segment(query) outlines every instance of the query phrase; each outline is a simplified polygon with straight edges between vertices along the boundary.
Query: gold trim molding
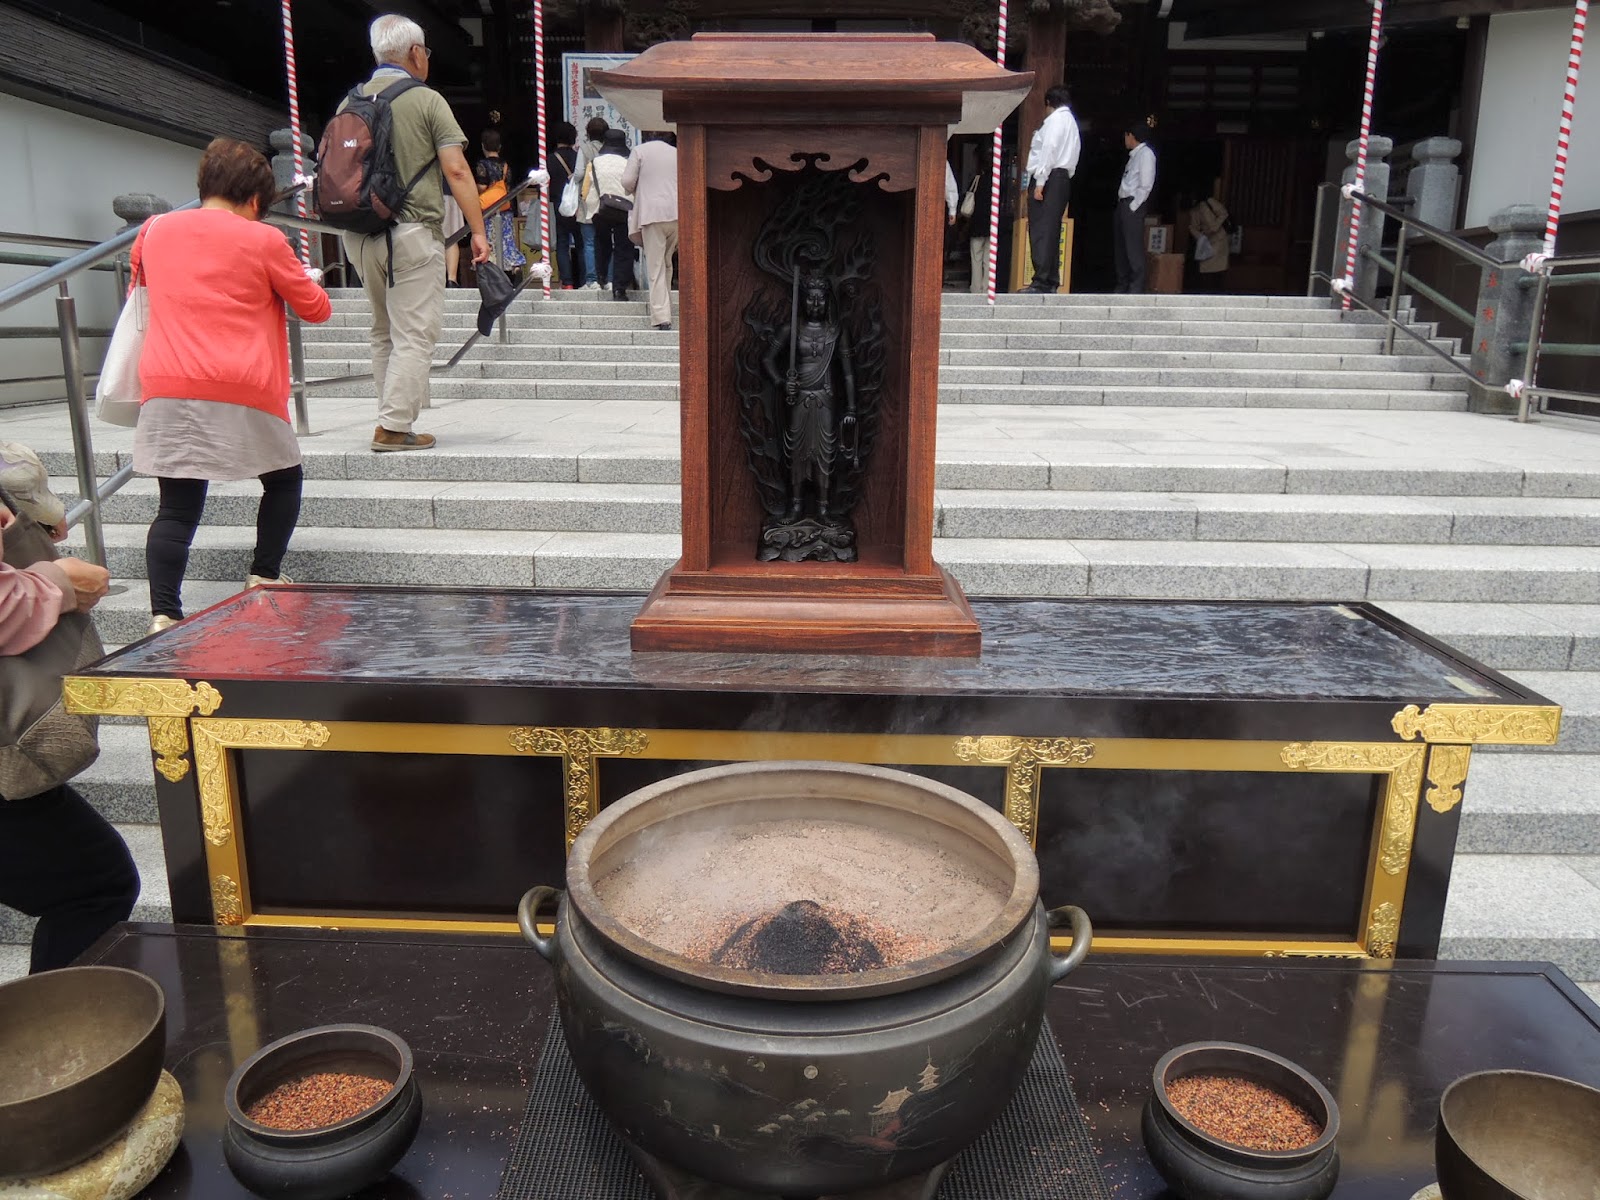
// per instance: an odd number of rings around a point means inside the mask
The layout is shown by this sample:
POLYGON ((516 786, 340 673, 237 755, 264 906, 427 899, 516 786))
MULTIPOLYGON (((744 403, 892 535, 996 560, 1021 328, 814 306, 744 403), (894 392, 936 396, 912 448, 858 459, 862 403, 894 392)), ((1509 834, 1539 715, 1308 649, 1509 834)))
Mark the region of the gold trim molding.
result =
POLYGON ((520 753, 562 758, 565 838, 568 850, 599 811, 599 798, 596 759, 600 757, 638 756, 648 747, 648 737, 643 730, 607 727, 587 728, 516 727, 507 735, 511 746, 520 753))
POLYGON ((1411 855, 1426 747, 1394 745, 1382 743, 1291 743, 1282 748, 1282 759, 1286 766, 1296 769, 1348 773, 1364 772, 1388 774, 1389 778, 1384 804, 1378 861, 1382 870, 1393 877, 1406 873, 1411 855))
POLYGON ((237 926, 244 924, 244 912, 241 890, 238 882, 224 873, 213 876, 211 884, 214 918, 219 925, 230 926, 237 926))
POLYGON ((180 679, 87 677, 69 676, 63 680, 63 697, 67 711, 84 715, 150 717, 187 717, 197 711, 206 717, 215 712, 222 702, 221 694, 209 683, 202 681, 192 686, 180 679))
POLYGON ((1431 748, 1427 771, 1429 786, 1426 796, 1427 803, 1435 811, 1442 814, 1449 811, 1462 801, 1462 787, 1468 775, 1472 750, 1468 745, 1438 745, 1431 748))
POLYGON ((1008 736, 961 737, 955 744, 956 756, 963 761, 1006 766, 1004 816, 1028 838, 1030 844, 1036 844, 1039 816, 1040 768, 1044 766, 1083 765, 1092 760, 1095 753, 1094 742, 1076 738, 1027 738, 1008 736))
POLYGON ((1399 910, 1394 903, 1384 902, 1373 910, 1368 927, 1366 948, 1369 955, 1374 958, 1391 960, 1395 957, 1400 918, 1399 910))
POLYGON ((1405 707, 1392 718, 1391 726, 1405 740, 1419 739, 1432 743, 1519 745, 1555 745, 1559 737, 1562 709, 1558 706, 1542 706, 1433 704, 1422 710, 1413 704, 1405 707))
POLYGON ((194 751, 204 832, 207 842, 218 847, 227 845, 233 837, 233 797, 228 775, 227 749, 267 749, 300 750, 319 748, 329 740, 330 730, 321 723, 289 720, 237 719, 205 719, 193 721, 194 751))
POLYGON ((184 717, 149 717, 147 721, 151 748, 156 757, 155 767, 169 782, 178 783, 187 776, 189 769, 187 755, 190 749, 187 722, 184 717))

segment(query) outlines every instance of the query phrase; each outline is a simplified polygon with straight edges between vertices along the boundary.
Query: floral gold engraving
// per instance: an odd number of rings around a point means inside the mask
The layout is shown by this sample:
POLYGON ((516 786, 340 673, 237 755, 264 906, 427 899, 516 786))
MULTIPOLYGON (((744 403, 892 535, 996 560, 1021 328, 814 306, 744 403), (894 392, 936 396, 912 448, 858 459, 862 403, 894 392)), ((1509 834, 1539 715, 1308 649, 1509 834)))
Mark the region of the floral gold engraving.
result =
POLYGON ((226 750, 231 749, 269 749, 300 750, 316 748, 325 744, 330 736, 328 728, 320 723, 288 720, 242 719, 206 719, 193 724, 194 751, 205 839, 214 846, 225 846, 233 837, 232 796, 228 776, 226 750))
POLYGON ((1281 750, 1281 760, 1290 768, 1314 771, 1353 773, 1363 772, 1382 773, 1389 775, 1384 801, 1378 861, 1381 869, 1392 877, 1405 873, 1411 856, 1426 747, 1377 743, 1290 743, 1281 750))
POLYGON ((69 676, 63 680, 63 693, 66 709, 70 712, 88 715, 151 717, 186 717, 196 712, 208 716, 216 711, 222 702, 221 694, 209 683, 202 681, 192 686, 180 679, 112 678, 69 676))
POLYGON ((1429 806, 1439 813, 1447 813, 1462 800, 1462 787, 1468 774, 1472 749, 1465 745, 1436 745, 1431 748, 1427 771, 1429 786, 1426 797, 1429 806))
POLYGON ((235 926, 243 924, 244 914, 240 885, 232 878, 225 874, 219 874, 213 877, 211 887, 215 922, 220 925, 235 926))
POLYGON ((955 746, 957 757, 964 761, 1007 766, 1005 786, 1004 816, 1034 843, 1037 835, 1040 778, 1039 767, 1050 765, 1082 765, 1094 758, 1095 748, 1091 741, 1074 738, 1027 738, 1007 736, 960 737, 955 746))
POLYGON ((1393 903, 1386 901, 1373 910, 1369 923, 1366 946, 1368 955, 1375 958, 1390 959, 1395 958, 1399 924, 1399 911, 1393 903))
POLYGON ((175 783, 185 778, 189 770, 188 754, 189 744, 186 719, 182 717, 149 717, 147 721, 151 747, 156 757, 155 768, 169 781, 175 783))
POLYGON ((1391 724, 1397 734, 1407 740, 1419 739, 1433 743, 1521 745, 1554 745, 1558 740, 1562 710, 1557 706, 1503 706, 1434 704, 1422 709, 1410 704, 1395 715, 1391 724))
POLYGON ((568 849, 598 813, 599 803, 596 758, 641 754, 648 746, 648 737, 642 730, 607 727, 588 728, 518 727, 509 734, 511 744, 518 752, 563 758, 564 821, 566 841, 568 849))
POLYGON ((1364 954, 1358 951, 1330 951, 1326 952, 1316 951, 1282 950, 1273 949, 1264 951, 1261 957, 1288 959, 1359 960, 1365 958, 1364 954))

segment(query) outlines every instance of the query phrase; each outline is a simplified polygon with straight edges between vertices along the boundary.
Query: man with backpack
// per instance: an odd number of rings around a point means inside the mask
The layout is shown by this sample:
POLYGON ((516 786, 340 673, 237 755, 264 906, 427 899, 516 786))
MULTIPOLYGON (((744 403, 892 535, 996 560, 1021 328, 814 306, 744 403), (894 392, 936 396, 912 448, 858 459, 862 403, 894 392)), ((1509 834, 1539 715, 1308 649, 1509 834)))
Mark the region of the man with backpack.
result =
POLYGON ((426 86, 430 55, 422 28, 405 16, 389 14, 372 21, 369 40, 378 66, 372 77, 349 94, 328 126, 320 146, 316 196, 322 219, 343 228, 346 254, 360 274, 372 304, 372 363, 380 416, 370 449, 381 452, 427 449, 437 444, 434 435, 414 433, 412 427, 421 409, 429 406, 430 367, 441 327, 445 298, 443 188, 448 185, 471 231, 472 262, 479 265, 490 259, 476 182, 463 152, 466 138, 444 98, 426 86))

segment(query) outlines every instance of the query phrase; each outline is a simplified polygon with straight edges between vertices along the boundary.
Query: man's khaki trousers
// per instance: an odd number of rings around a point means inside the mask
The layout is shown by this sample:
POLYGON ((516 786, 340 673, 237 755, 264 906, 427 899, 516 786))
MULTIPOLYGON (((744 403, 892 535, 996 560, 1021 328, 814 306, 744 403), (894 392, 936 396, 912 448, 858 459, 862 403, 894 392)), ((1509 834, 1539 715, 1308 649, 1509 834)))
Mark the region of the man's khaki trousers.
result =
POLYGON ((678 222, 674 220, 646 224, 641 227, 642 243, 648 266, 648 294, 649 318, 652 325, 669 324, 672 320, 671 297, 672 257, 678 246, 678 222))
POLYGON ((360 274, 372 306, 371 346, 372 368, 378 399, 378 425, 394 433, 409 433, 420 411, 429 406, 430 368, 440 334, 445 300, 444 247, 433 227, 418 223, 401 223, 392 228, 393 284, 389 283, 389 252, 384 233, 366 236, 343 234, 345 253, 360 274))

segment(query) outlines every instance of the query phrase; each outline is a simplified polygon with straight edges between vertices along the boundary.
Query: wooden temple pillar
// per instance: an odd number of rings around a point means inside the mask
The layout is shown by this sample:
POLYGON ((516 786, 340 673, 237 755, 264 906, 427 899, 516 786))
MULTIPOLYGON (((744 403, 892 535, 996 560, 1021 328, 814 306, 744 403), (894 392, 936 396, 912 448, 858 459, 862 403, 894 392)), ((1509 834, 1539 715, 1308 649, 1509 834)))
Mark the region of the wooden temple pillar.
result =
POLYGON ((1020 160, 1025 164, 1032 138, 1045 117, 1044 96, 1049 89, 1062 83, 1065 78, 1068 13, 1063 6, 1051 5, 1044 11, 1030 13, 1023 71, 1033 73, 1033 84, 1020 109, 1018 146, 1020 160))
POLYGON ((584 50, 591 53, 621 53, 625 50, 624 41, 626 18, 626 10, 622 0, 589 0, 583 5, 584 50))

